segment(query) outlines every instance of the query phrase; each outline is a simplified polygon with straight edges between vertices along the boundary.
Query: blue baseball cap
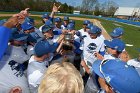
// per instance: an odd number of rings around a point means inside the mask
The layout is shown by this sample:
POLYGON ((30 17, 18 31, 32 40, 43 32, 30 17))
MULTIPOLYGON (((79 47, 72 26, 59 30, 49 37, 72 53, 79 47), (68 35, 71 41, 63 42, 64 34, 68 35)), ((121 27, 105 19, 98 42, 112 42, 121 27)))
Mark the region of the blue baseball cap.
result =
POLYGON ((25 31, 26 30, 28 30, 35 27, 30 23, 28 22, 23 22, 25 23, 21 24, 22 29, 25 31))
POLYGON ((50 18, 49 15, 49 13, 46 13, 42 15, 42 18, 50 18))
POLYGON ((45 40, 40 40, 42 41, 37 42, 34 47, 34 54, 39 57, 40 57, 46 54, 51 53, 53 48, 49 43, 49 42, 45 40))
POLYGON ((14 34, 18 32, 19 31, 18 28, 14 27, 15 28, 11 28, 11 29, 12 32, 10 33, 14 34))
POLYGON ((74 30, 75 29, 75 25, 71 23, 70 22, 67 26, 67 29, 70 30, 74 30))
POLYGON ((64 16, 64 21, 69 21, 69 17, 68 16, 64 16))
POLYGON ((83 25, 87 25, 91 22, 88 20, 84 20, 83 23, 83 25))
POLYGON ((42 38, 35 32, 31 32, 33 33, 30 33, 27 39, 28 42, 37 43, 38 40, 42 38))
POLYGON ((113 37, 117 37, 120 36, 124 34, 124 29, 119 27, 120 28, 116 28, 109 34, 113 37))
POLYGON ((46 25, 45 24, 42 28, 42 32, 44 33, 47 32, 53 28, 46 25))
POLYGON ((26 17, 25 20, 25 22, 30 22, 28 23, 34 24, 35 23, 34 19, 30 17, 26 17))
POLYGON ((90 29, 93 25, 93 23, 89 23, 88 25, 87 23, 87 28, 90 29))
POLYGON ((75 25, 75 21, 74 20, 70 20, 69 23, 71 23, 75 25))
POLYGON ((61 22, 62 21, 60 17, 57 17, 57 19, 56 17, 54 21, 57 22, 61 22))
POLYGON ((0 26, 4 24, 7 20, 8 19, 2 19, 4 20, 0 20, 0 26))
POLYGON ((13 34, 15 35, 11 35, 10 40, 23 41, 27 41, 28 35, 26 34, 13 34))
POLYGON ((45 25, 50 27, 54 27, 53 23, 51 22, 53 21, 47 20, 45 23, 45 25))
POLYGON ((118 39, 111 39, 113 40, 108 41, 110 40, 105 40, 104 42, 107 47, 117 50, 118 52, 122 52, 125 48, 125 44, 122 40, 118 39))
POLYGON ((113 59, 111 60, 103 60, 105 61, 98 60, 93 63, 92 68, 92 69, 96 74, 102 78, 104 78, 109 85, 116 91, 120 92, 121 93, 139 93, 140 91, 140 77, 135 69, 131 66, 127 65, 127 63, 122 61, 118 59, 113 59))
POLYGON ((92 25, 94 26, 91 26, 89 31, 87 32, 94 34, 96 34, 100 32, 101 30, 98 26, 92 25))

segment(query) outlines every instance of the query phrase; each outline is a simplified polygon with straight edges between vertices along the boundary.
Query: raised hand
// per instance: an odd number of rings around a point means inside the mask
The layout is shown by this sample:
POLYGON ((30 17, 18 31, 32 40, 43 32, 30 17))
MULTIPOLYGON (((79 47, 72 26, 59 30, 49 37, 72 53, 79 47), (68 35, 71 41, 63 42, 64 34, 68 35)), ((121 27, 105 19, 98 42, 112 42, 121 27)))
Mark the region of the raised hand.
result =
POLYGON ((25 17, 29 16, 28 9, 29 11, 29 8, 25 8, 27 9, 21 11, 20 13, 16 14, 14 14, 10 19, 9 17, 8 21, 3 25, 9 28, 11 28, 15 26, 23 23, 25 18, 25 17))
POLYGON ((97 52, 93 54, 95 55, 93 56, 97 57, 98 60, 103 60, 104 58, 102 55, 97 52))
POLYGON ((57 7, 55 4, 56 3, 54 3, 52 11, 54 12, 58 12, 59 8, 60 10, 61 5, 57 7))

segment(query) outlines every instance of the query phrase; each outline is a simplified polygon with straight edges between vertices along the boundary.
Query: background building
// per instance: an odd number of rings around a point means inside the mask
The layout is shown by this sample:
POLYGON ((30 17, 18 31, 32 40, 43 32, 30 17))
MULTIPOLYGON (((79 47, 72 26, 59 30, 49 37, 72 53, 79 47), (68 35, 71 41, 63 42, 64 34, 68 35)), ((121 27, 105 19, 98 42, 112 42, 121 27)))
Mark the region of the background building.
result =
POLYGON ((116 18, 127 19, 131 19, 136 20, 140 18, 140 8, 128 7, 119 7, 115 13, 114 16, 118 17, 116 18))

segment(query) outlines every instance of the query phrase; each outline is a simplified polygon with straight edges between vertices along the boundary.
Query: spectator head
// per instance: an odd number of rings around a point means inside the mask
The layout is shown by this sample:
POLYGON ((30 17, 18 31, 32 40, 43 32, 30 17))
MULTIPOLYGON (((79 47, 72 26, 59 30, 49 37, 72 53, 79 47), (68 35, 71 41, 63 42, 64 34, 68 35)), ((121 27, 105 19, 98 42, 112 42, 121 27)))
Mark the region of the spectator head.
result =
POLYGON ((83 83, 83 81, 79 72, 78 71, 71 63, 67 62, 64 62, 60 63, 55 63, 53 64, 49 67, 44 75, 44 76, 43 80, 42 80, 38 90, 38 93, 83 93, 84 88, 83 83))

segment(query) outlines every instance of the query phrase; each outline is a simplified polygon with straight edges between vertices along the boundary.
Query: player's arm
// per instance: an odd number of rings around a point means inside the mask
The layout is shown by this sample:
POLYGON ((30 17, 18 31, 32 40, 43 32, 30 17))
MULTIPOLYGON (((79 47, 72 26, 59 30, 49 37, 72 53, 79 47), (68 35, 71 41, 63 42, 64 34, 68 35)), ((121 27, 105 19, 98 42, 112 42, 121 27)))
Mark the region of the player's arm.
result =
POLYGON ((23 10, 19 13, 14 15, 10 18, 9 17, 8 21, 3 24, 4 25, 0 27, 0 46, 1 44, 0 49, 0 61, 7 47, 9 39, 11 33, 11 29, 9 29, 19 24, 20 22, 21 24, 27 15, 28 17, 28 12, 29 8, 25 8, 27 9, 23 10))
POLYGON ((114 93, 112 89, 109 85, 107 85, 104 79, 100 77, 99 76, 98 81, 102 89, 103 89, 107 92, 105 93, 114 93))
POLYGON ((56 11, 57 13, 60 8, 60 6, 57 7, 55 4, 56 3, 54 3, 52 11, 50 15, 51 18, 55 18, 54 17, 56 11))
POLYGON ((53 43, 53 48, 54 50, 53 49, 54 52, 60 50, 58 49, 61 44, 62 40, 64 39, 64 35, 62 35, 64 34, 60 35, 59 40, 58 38, 57 42, 53 43))
POLYGON ((0 46, 1 44, 0 49, 0 61, 7 47, 8 43, 11 30, 11 29, 8 28, 4 26, 1 26, 0 29, 0 46))
POLYGON ((91 73, 90 69, 87 65, 84 60, 81 61, 81 65, 85 70, 89 75, 91 73))

